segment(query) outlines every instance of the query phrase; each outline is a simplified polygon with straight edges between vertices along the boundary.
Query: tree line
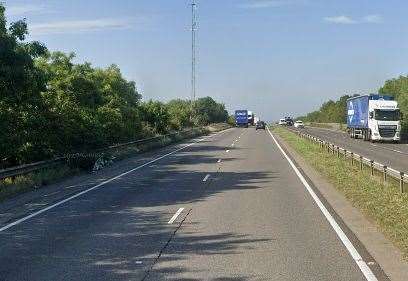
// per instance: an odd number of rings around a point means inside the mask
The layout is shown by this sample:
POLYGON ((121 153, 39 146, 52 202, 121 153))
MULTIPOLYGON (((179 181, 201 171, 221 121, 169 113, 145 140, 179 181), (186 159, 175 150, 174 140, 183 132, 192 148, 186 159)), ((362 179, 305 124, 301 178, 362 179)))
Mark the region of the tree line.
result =
POLYGON ((346 95, 342 95, 339 99, 335 101, 331 100, 324 102, 318 110, 309 113, 303 116, 298 117, 295 119, 300 119, 306 122, 329 123, 346 123, 346 116, 347 112, 346 107, 346 100, 352 96, 346 95))
POLYGON ((135 82, 126 80, 117 65, 112 65, 106 68, 95 68, 89 63, 74 63, 75 55, 58 52, 49 52, 46 46, 39 42, 27 42, 28 28, 25 19, 7 25, 4 6, 0 3, 0 162, 0 168, 40 160, 71 152, 85 151, 158 134, 164 134, 170 131, 217 122, 227 122, 228 115, 224 105, 215 101, 210 97, 201 98, 192 104, 189 100, 178 99, 167 102, 155 101, 142 101, 142 96, 137 90, 135 82))
POLYGON ((379 89, 379 93, 383 94, 392 95, 398 102, 399 107, 401 111, 405 117, 401 122, 402 128, 403 133, 408 133, 408 121, 406 117, 408 114, 408 76, 400 76, 397 78, 391 79, 386 81, 383 86, 379 89))

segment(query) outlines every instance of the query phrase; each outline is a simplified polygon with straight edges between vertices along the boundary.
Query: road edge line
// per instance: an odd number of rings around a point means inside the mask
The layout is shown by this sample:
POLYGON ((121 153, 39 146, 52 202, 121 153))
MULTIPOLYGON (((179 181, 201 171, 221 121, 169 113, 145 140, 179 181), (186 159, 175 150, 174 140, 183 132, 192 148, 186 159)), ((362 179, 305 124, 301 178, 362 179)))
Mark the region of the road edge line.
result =
POLYGON ((57 207, 63 204, 92 191, 98 189, 103 186, 113 181, 133 172, 151 164, 178 152, 196 144, 204 140, 225 132, 231 128, 226 129, 218 132, 214 134, 200 138, 193 142, 174 150, 159 157, 153 159, 145 163, 127 171, 120 174, 102 182, 94 186, 82 191, 62 200, 47 207, 30 214, 13 222, 9 223, 2 227, 0 227, 0 233, 30 219, 57 207))
POLYGON ((317 205, 343 244, 346 248, 353 259, 363 274, 367 281, 379 281, 374 274, 368 266, 352 243, 345 233, 324 205, 303 176, 299 170, 285 152, 271 132, 269 128, 267 128, 269 134, 280 151, 286 159, 304 186, 311 196, 314 201, 317 205))

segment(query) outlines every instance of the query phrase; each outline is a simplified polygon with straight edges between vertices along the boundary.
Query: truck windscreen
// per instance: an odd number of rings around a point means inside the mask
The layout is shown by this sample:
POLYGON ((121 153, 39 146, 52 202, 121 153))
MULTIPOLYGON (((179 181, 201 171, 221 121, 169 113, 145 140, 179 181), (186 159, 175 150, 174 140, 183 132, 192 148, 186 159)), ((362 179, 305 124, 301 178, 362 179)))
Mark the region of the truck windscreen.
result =
POLYGON ((375 110, 375 119, 377 120, 392 121, 396 121, 400 120, 400 111, 398 110, 377 110, 379 109, 375 110))

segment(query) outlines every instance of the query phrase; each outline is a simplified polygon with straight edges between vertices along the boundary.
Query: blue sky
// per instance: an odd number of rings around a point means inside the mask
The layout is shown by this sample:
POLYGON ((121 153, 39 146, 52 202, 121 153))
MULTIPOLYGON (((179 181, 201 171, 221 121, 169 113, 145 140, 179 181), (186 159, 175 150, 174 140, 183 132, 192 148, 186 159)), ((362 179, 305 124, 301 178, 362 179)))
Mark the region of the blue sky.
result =
MULTIPOLYGON (((284 115, 296 115, 305 113, 317 108, 323 101, 348 93, 367 93, 376 91, 386 79, 406 74, 408 61, 408 22, 406 18, 408 2, 401 0, 344 0, 340 1, 322 0, 198 0, 198 96, 211 96, 225 103, 230 111, 242 108, 252 109, 266 120, 274 120, 284 115)), ((188 98, 190 94, 190 9, 188 0, 81 0, 58 1, 36 0, 3 0, 8 10, 9 21, 26 18, 31 30, 30 39, 44 42, 50 49, 76 53, 78 61, 90 61, 93 65, 104 67, 114 63, 120 66, 125 77, 136 82, 144 99, 168 100, 177 97, 188 98)))

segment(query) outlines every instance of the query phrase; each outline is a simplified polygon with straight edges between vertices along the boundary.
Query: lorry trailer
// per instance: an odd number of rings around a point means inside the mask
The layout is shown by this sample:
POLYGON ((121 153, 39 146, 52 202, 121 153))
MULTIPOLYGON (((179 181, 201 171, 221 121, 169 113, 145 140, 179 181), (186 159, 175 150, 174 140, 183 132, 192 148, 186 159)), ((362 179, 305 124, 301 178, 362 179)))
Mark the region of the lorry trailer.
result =
POLYGON ((248 111, 246 110, 236 110, 235 113, 235 118, 236 126, 239 127, 244 127, 248 128, 248 111))
POLYGON ((401 114, 396 100, 391 96, 375 94, 366 95, 353 97, 347 100, 347 130, 351 138, 361 138, 365 140, 376 141, 400 141, 400 137, 401 125, 400 126, 401 114))

